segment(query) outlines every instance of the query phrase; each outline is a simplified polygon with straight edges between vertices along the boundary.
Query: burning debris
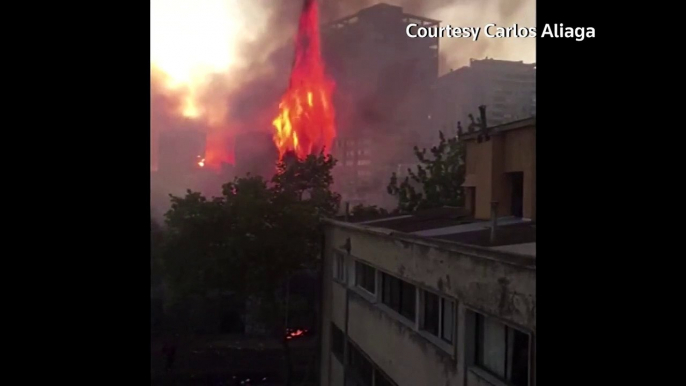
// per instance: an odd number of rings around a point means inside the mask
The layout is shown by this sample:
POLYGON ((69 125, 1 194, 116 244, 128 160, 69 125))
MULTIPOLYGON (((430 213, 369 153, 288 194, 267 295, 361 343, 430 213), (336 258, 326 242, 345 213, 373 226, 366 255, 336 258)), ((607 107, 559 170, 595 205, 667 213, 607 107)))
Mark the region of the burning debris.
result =
POLYGON ((319 21, 318 6, 316 0, 305 0, 299 23, 296 41, 295 59, 291 72, 289 86, 280 102, 278 116, 272 121, 275 128, 274 139, 281 160, 287 151, 293 151, 301 159, 309 155, 323 150, 330 151, 335 134, 334 111, 332 100, 334 82, 325 75, 324 66, 320 49, 319 21))
POLYGON ((307 329, 287 329, 286 332, 286 339, 288 340, 305 335, 308 331, 307 329))

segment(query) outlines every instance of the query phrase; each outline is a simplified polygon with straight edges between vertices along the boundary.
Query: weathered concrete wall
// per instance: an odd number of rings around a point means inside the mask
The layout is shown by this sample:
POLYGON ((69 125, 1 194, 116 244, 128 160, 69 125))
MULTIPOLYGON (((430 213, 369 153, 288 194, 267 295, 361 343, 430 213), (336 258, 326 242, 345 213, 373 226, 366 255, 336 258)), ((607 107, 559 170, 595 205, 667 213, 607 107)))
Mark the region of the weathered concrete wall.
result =
MULTIPOLYGON (((460 386, 487 385, 486 381, 466 371, 472 362, 473 344, 470 340, 467 314, 473 310, 502 320, 534 335, 536 330, 535 259, 496 252, 477 247, 465 246, 369 229, 362 229, 358 226, 332 226, 327 229, 327 246, 341 246, 349 237, 351 245, 349 261, 355 258, 365 261, 379 270, 401 278, 419 287, 440 293, 457 301, 457 341, 453 353, 447 352, 401 321, 380 303, 361 296, 354 290, 350 289, 348 332, 350 338, 360 346, 380 368, 401 386, 420 385, 460 386)), ((324 358, 330 358, 328 324, 333 319, 341 329, 345 329, 345 287, 332 279, 329 273, 326 279, 325 338, 324 358)), ((338 361, 333 357, 322 368, 322 385, 336 384, 331 362, 338 361)), ((333 248, 327 251, 328 272, 333 272, 330 264, 333 248)))
POLYGON ((330 385, 331 365, 331 318, 333 306, 332 301, 332 289, 333 283, 332 279, 333 271, 332 251, 333 249, 332 238, 326 236, 324 248, 326 256, 322 262, 321 267, 323 271, 322 292, 322 312, 320 329, 321 333, 320 374, 320 386, 330 385))
POLYGON ((529 259, 519 262, 507 261, 508 254, 475 247, 452 245, 433 240, 415 241, 409 237, 405 240, 335 227, 331 227, 327 235, 335 245, 341 245, 349 236, 352 246, 351 255, 363 260, 380 269, 421 287, 435 290, 456 299, 462 304, 513 323, 528 330, 535 331, 536 327, 535 308, 535 287, 536 279, 535 260, 530 258, 531 266, 523 266, 529 259))
POLYGON ((500 386, 500 383, 496 382, 492 383, 485 379, 485 377, 481 377, 472 371, 468 371, 467 376, 467 385, 470 386, 500 386))
POLYGON ((350 307, 349 334, 351 339, 359 344, 378 366, 382 368, 388 375, 400 385, 461 385, 457 368, 457 362, 447 353, 410 329, 387 312, 352 293, 350 301, 350 307))

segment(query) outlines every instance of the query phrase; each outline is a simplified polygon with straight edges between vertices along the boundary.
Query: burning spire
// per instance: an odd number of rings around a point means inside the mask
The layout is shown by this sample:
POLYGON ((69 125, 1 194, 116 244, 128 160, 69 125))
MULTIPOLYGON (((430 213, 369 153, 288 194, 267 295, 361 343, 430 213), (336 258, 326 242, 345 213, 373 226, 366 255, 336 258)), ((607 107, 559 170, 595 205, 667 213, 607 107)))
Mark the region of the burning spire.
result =
POLYGON ((319 22, 318 7, 316 0, 305 0, 299 23, 297 36, 295 58, 290 77, 289 85, 279 104, 279 112, 273 123, 275 128, 274 141, 278 150, 280 160, 288 150, 294 152, 298 158, 304 158, 309 154, 317 153, 323 150, 330 151, 335 134, 334 111, 332 100, 334 84, 325 74, 320 48, 319 22))

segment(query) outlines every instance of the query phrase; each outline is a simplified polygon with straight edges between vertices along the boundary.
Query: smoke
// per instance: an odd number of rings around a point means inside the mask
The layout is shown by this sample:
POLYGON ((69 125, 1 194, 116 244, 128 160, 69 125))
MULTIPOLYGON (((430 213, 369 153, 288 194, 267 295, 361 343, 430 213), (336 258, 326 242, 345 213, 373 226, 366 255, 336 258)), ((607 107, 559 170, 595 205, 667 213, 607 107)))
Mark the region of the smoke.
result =
MULTIPOLYGON (((303 1, 285 0, 226 0, 231 6, 227 20, 237 20, 237 35, 230 69, 208 74, 195 83, 193 91, 187 87, 170 88, 164 74, 151 66, 151 170, 157 169, 157 139, 163 131, 189 129, 202 130, 208 134, 207 160, 216 166, 222 162, 233 162, 233 138, 238 134, 255 131, 272 133, 271 121, 275 118, 278 102, 286 88, 294 54, 293 40, 303 1), (198 116, 191 120, 183 116, 184 107, 191 92, 198 108, 198 116)), ((442 25, 481 27, 489 22, 509 27, 513 22, 526 27, 535 26, 535 0, 388 0, 384 3, 402 6, 405 12, 440 20, 442 25)), ((490 39, 481 37, 476 43, 468 39, 445 38, 440 41, 439 72, 443 73, 468 64, 470 58, 482 58, 486 56, 500 59, 533 61, 535 57, 535 39, 490 39)), ((361 9, 380 2, 372 0, 319 0, 321 19, 326 22, 355 13, 361 9)), ((181 183, 170 181, 169 186, 181 183)))
MULTIPOLYGON (((499 26, 508 27, 515 23, 524 27, 535 27, 535 0, 386 0, 385 3, 402 7, 404 12, 441 21, 441 25, 447 25, 463 27, 481 27, 492 22, 499 26)), ((506 60, 522 60, 526 62, 535 62, 535 38, 485 38, 482 34, 476 43, 469 39, 442 38, 440 42, 439 73, 443 74, 453 69, 468 65, 470 58, 481 59, 487 56, 492 58, 506 60)), ((323 14, 330 20, 336 19, 355 13, 361 9, 382 2, 374 0, 349 0, 345 1, 329 0, 322 0, 323 14)))

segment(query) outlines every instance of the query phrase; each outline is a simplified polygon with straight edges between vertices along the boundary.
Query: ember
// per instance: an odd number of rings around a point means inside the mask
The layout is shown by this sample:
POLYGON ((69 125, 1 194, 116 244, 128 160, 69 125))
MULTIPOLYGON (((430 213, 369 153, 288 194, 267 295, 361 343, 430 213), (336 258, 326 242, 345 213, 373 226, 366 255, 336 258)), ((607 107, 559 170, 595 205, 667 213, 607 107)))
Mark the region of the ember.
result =
POLYGON ((302 336, 309 331, 306 329, 287 329, 286 332, 286 339, 290 340, 291 339, 302 336))
POLYGON ((334 83, 326 76, 320 50, 319 21, 318 8, 316 0, 306 0, 300 17, 296 43, 295 61, 290 76, 289 87, 283 96, 279 105, 279 112, 273 123, 275 130, 274 139, 281 160, 287 151, 292 151, 301 159, 308 155, 325 150, 329 152, 335 135, 334 111, 332 101, 334 83))

